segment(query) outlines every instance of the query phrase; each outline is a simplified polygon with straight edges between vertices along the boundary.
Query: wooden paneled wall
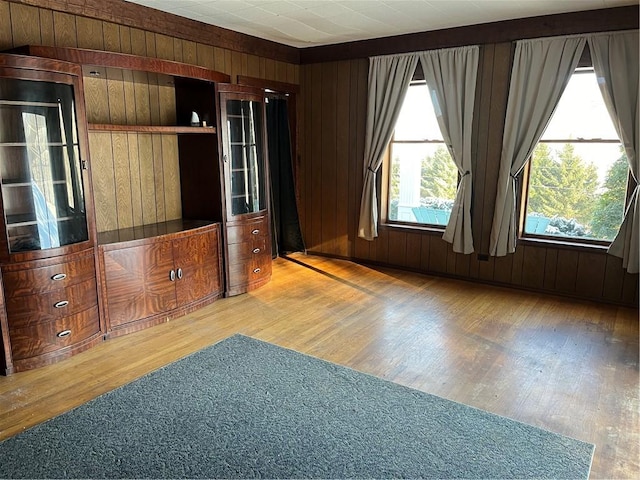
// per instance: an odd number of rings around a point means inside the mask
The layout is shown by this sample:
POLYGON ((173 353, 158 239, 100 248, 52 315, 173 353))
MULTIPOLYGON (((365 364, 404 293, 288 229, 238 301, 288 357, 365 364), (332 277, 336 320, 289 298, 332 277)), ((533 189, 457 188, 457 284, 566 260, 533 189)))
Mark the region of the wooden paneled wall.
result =
POLYGON ((484 256, 482 261, 477 254, 488 254, 491 228, 497 185, 497 178, 512 57, 512 42, 481 45, 477 88, 472 158, 474 163, 474 186, 472 219, 475 253, 468 255, 454 253, 438 232, 383 226, 379 227, 379 237, 371 242, 356 237, 363 179, 368 59, 358 59, 307 64, 301 67, 301 98, 302 102, 300 182, 302 226, 308 252, 465 279, 614 303, 638 306, 638 275, 629 275, 623 269, 620 259, 592 249, 520 241, 515 254, 497 258, 484 256))
MULTIPOLYGON (((147 56, 190 63, 229 74, 233 82, 240 75, 293 84, 299 84, 299 69, 298 65, 212 45, 210 39, 208 43, 200 43, 107 21, 25 4, 0 0, 0 50, 31 44, 53 46, 86 48, 147 56)), ((98 232, 180 218, 181 210, 177 136, 169 134, 147 134, 89 131, 90 161, 98 232)), ((84 76, 88 123, 167 125, 175 124, 175 99, 173 88, 160 76, 126 72, 115 69, 102 69, 100 77, 84 76)), ((221 44, 229 44, 221 38, 221 44)))

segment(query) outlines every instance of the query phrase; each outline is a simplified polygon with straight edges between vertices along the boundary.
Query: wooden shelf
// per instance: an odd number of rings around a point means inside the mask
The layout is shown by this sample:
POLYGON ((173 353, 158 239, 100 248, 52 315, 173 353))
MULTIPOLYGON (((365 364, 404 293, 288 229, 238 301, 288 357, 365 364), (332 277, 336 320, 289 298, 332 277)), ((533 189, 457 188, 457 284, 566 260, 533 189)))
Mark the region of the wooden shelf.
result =
POLYGON ((88 127, 89 131, 118 132, 158 133, 183 133, 206 134, 216 134, 216 129, 213 127, 202 127, 180 126, 164 126, 142 125, 126 125, 104 124, 89 124, 88 127))

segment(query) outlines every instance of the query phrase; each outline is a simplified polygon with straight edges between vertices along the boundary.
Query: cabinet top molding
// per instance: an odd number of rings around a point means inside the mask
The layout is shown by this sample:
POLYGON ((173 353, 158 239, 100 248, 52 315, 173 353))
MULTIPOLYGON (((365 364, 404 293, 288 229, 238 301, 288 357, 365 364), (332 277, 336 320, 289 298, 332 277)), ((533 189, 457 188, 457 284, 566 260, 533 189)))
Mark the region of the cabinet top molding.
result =
POLYGON ((54 47, 35 45, 28 45, 11 49, 10 53, 41 57, 65 61, 82 65, 89 65, 150 72, 209 81, 226 83, 230 82, 230 76, 226 74, 198 66, 174 61, 128 54, 95 50, 64 47, 54 47))

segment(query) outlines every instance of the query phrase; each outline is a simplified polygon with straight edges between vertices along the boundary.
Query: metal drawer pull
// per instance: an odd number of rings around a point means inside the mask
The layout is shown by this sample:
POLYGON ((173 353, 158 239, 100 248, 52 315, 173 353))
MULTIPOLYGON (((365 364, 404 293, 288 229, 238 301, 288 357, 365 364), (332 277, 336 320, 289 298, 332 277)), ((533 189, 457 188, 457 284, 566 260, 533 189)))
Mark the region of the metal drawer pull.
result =
POLYGON ((72 332, 71 330, 65 330, 58 333, 57 332, 57 337, 62 338, 69 336, 72 332))
POLYGON ((65 300, 55 303, 54 306, 56 308, 61 308, 66 307, 69 303, 69 301, 65 300))
POLYGON ((170 275, 169 277, 171 282, 175 281, 176 275, 174 270, 173 269, 170 271, 170 275))
POLYGON ((55 281, 62 280, 63 280, 68 276, 64 273, 59 273, 54 275, 50 278, 55 281))
POLYGON ((254 248, 253 251, 254 254, 260 253, 261 249, 259 248, 254 248))
POLYGON ((177 271, 177 277, 178 279, 182 279, 183 275, 182 269, 180 268, 178 268, 177 271))
POLYGON ((254 235, 256 235, 260 233, 260 230, 258 229, 254 229, 251 233, 254 235))
POLYGON ((253 271, 253 273, 260 273, 261 269, 259 268, 255 268, 253 271))

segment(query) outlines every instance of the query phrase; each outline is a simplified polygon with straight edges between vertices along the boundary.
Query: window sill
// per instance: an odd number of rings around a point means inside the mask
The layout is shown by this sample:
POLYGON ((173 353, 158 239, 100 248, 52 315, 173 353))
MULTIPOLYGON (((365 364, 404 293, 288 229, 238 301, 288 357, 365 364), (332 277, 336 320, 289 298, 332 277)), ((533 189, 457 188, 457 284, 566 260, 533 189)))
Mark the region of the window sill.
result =
POLYGON ((433 225, 407 224, 387 223, 381 223, 379 227, 392 230, 405 230, 416 231, 438 235, 436 234, 443 235, 445 228, 444 226, 440 227, 433 225))
POLYGON ((591 252, 597 252, 606 253, 610 245, 605 245, 597 243, 567 241, 543 238, 528 237, 521 237, 517 240, 519 244, 537 246, 543 246, 554 247, 565 250, 569 250, 591 252))

